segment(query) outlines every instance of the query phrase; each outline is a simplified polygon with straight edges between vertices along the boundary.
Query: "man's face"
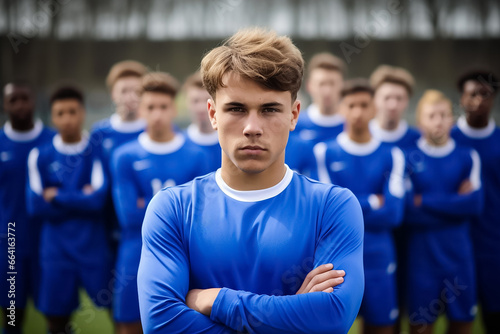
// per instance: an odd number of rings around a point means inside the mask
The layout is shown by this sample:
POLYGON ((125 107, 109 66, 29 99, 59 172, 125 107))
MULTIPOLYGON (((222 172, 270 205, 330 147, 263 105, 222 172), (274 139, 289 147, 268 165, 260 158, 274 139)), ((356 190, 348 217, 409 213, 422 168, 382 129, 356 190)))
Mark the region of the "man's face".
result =
POLYGON ((419 125, 426 138, 430 139, 434 144, 443 144, 448 138, 452 127, 454 123, 452 111, 448 102, 439 102, 437 103, 423 105, 419 117, 419 125))
POLYGON ((300 109, 300 104, 298 100, 292 101, 290 91, 281 92, 267 89, 253 81, 230 72, 226 74, 223 80, 225 87, 218 88, 216 92, 216 101, 209 100, 208 105, 210 118, 214 129, 218 131, 220 144, 223 151, 223 165, 232 164, 245 173, 260 173, 277 163, 284 164, 284 153, 289 134, 295 127, 300 109))
POLYGON ((176 116, 176 108, 173 96, 158 92, 144 92, 141 97, 140 101, 139 110, 140 115, 146 122, 148 131, 152 131, 155 134, 161 135, 167 131, 170 131, 173 121, 176 116))
POLYGON ((31 91, 28 87, 18 86, 12 84, 7 84, 4 89, 4 109, 10 118, 19 121, 27 121, 32 120, 35 106, 34 101, 33 95, 31 91))
POLYGON ((307 89, 312 99, 313 103, 317 105, 321 109, 334 110, 338 104, 340 99, 340 94, 343 84, 343 76, 339 71, 320 68, 315 68, 309 75, 307 85, 307 89))
POLYGON ((211 128, 210 120, 207 111, 207 102, 210 97, 209 93, 205 89, 196 87, 189 87, 186 91, 188 108, 191 114, 192 122, 198 126, 198 128, 202 128, 204 129, 211 128))
POLYGON ((111 96, 113 101, 117 107, 117 111, 123 119, 130 120, 137 118, 137 110, 139 102, 139 92, 141 85, 141 78, 132 76, 131 76, 118 79, 113 86, 111 92, 111 96))
POLYGON ((359 93, 350 94, 344 97, 341 102, 340 107, 340 111, 342 115, 344 115, 346 124, 353 130, 357 132, 368 130, 368 125, 370 120, 374 117, 375 113, 375 109, 372 97, 370 93, 366 92, 357 92, 359 93))
POLYGON ((463 91, 460 102, 464 109, 466 113, 476 116, 483 116, 487 117, 489 116, 494 103, 495 95, 489 86, 474 80, 466 81, 463 87, 463 91))
POLYGON ((398 84, 386 82, 379 86, 375 92, 374 101, 377 112, 379 114, 386 120, 398 123, 401 119, 408 106, 409 100, 408 92, 404 86, 398 84))
POLYGON ((60 134, 64 137, 72 137, 80 133, 82 129, 84 123, 85 117, 85 111, 83 105, 76 99, 69 98, 67 99, 57 100, 53 102, 51 109, 52 122, 60 134))

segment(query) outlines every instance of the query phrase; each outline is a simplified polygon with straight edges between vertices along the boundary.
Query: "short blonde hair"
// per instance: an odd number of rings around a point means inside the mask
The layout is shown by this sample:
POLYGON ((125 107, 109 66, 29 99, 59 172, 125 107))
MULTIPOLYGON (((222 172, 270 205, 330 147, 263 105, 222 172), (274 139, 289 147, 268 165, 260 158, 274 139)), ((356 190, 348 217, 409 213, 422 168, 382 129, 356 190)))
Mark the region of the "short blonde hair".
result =
POLYGON ((454 112, 453 111, 453 106, 451 100, 444 95, 441 91, 435 90, 426 90, 420 99, 417 105, 416 112, 416 119, 417 123, 419 123, 423 107, 426 105, 432 105, 444 102, 449 105, 450 113, 454 112))
POLYGON ((220 46, 213 49, 205 55, 201 63, 201 72, 203 83, 209 94, 215 99, 215 93, 218 88, 224 87, 223 78, 225 74, 231 72, 254 81, 271 90, 284 91, 290 91, 293 100, 297 98, 297 93, 300 88, 304 70, 304 62, 300 51, 292 42, 289 37, 279 36, 274 32, 265 30, 260 27, 241 30, 228 39, 220 46))
POLYGON ((410 72, 400 67, 395 67, 387 65, 380 65, 372 74, 370 77, 370 82, 375 91, 384 83, 391 83, 400 85, 404 87, 407 91, 409 96, 412 95, 415 82, 414 78, 410 72))
POLYGON ((140 78, 147 72, 147 68, 141 63, 133 60, 127 60, 116 63, 112 66, 110 70, 106 79, 106 83, 109 89, 112 89, 116 82, 120 79, 126 77, 136 77, 140 78))
POLYGON ((179 89, 179 83, 174 77, 167 73, 163 72, 151 72, 143 76, 141 88, 140 95, 144 94, 146 92, 152 92, 161 93, 169 95, 174 99, 179 89))
POLYGON ((183 90, 186 90, 190 88, 195 88, 204 89, 202 78, 200 71, 196 71, 196 72, 187 77, 183 85, 183 90))
POLYGON ((344 77, 347 71, 347 67, 344 61, 341 59, 328 52, 324 52, 320 53, 314 55, 310 60, 308 65, 307 70, 309 76, 314 69, 323 69, 340 72, 344 77))

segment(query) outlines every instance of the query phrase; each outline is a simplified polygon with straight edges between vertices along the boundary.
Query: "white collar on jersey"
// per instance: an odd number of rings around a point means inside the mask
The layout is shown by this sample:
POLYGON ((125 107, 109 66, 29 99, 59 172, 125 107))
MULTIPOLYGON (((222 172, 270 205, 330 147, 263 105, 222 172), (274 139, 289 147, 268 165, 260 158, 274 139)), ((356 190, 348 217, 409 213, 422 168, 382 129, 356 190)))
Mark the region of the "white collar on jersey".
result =
POLYGON ((190 124, 187 129, 187 134, 188 136, 192 141, 198 145, 203 146, 210 146, 215 145, 219 143, 217 131, 212 131, 214 132, 208 134, 204 133, 201 132, 198 127, 194 124, 190 124))
POLYGON ((465 116, 461 116, 457 121, 457 127, 467 136, 471 138, 480 139, 486 138, 490 136, 494 132, 496 127, 494 119, 490 119, 487 126, 483 128, 479 129, 473 128, 467 123, 465 116))
POLYGON ((153 141, 147 133, 148 132, 142 132, 138 137, 139 144, 148 152, 154 154, 160 155, 169 154, 177 151, 183 146, 185 142, 185 137, 181 134, 177 133, 173 139, 167 142, 161 142, 153 141))
POLYGON ((357 143, 351 140, 346 132, 343 132, 338 135, 336 140, 341 148, 348 153, 353 155, 360 156, 365 156, 370 154, 374 152, 380 145, 380 141, 372 137, 370 141, 366 143, 357 143))
POLYGON ((123 121, 119 115, 115 113, 110 116, 110 123, 112 128, 117 131, 123 133, 131 133, 140 131, 145 129, 146 125, 146 123, 143 119, 139 118, 133 121, 123 121))
POLYGON ((8 120, 4 126, 4 130, 5 134, 10 140, 18 142, 24 142, 31 141, 35 139, 39 136, 43 129, 43 124, 41 120, 37 119, 34 123, 34 127, 32 129, 25 131, 20 131, 13 129, 12 124, 8 120))
POLYGON ((455 149, 456 145, 455 141, 451 137, 444 145, 440 146, 431 145, 423 136, 417 141, 417 145, 422 152, 431 157, 438 158, 444 157, 448 155, 455 149))
POLYGON ((215 176, 216 182, 220 189, 228 196, 238 201, 243 202, 256 202, 265 200, 269 199, 278 195, 285 190, 290 183, 293 177, 294 173, 286 164, 286 172, 282 180, 277 184, 269 188, 259 190, 241 191, 230 188, 225 182, 222 178, 220 168, 216 171, 215 176))
POLYGON ((55 148, 59 153, 67 155, 76 155, 82 153, 87 147, 89 140, 88 132, 83 131, 81 135, 81 140, 76 143, 64 143, 60 134, 56 134, 53 139, 53 144, 55 148))
POLYGON ((370 132, 371 130, 372 135, 380 141, 385 142, 391 143, 395 142, 399 140, 407 133, 408 129, 408 124, 405 120, 401 120, 398 125, 394 130, 387 130, 382 128, 376 119, 372 119, 369 124, 370 132))
POLYGON ((330 115, 324 115, 320 113, 319 108, 315 104, 311 104, 307 109, 307 113, 312 123, 319 126, 326 127, 333 127, 337 126, 341 124, 345 121, 344 117, 338 114, 330 115))

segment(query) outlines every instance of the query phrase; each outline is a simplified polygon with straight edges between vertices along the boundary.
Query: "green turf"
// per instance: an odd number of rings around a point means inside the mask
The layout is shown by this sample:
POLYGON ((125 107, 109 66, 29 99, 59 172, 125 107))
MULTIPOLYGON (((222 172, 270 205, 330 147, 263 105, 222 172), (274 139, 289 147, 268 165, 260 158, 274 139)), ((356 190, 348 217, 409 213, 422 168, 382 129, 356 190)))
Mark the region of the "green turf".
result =
MULTIPOLYGON (((81 297, 82 302, 79 308, 72 318, 72 323, 74 334, 113 334, 113 326, 110 315, 106 310, 96 309, 86 294, 82 292, 81 297)), ((45 318, 33 307, 32 303, 29 303, 26 316, 26 325, 24 330, 24 334, 47 334, 45 318)), ((440 317, 435 325, 434 334, 445 334, 447 323, 445 317, 440 317)), ((485 334, 478 316, 474 324, 473 334, 485 334)), ((348 334, 359 334, 359 321, 356 321, 348 334)), ((408 328, 408 324, 406 321, 401 334, 405 334, 409 333, 408 328)))

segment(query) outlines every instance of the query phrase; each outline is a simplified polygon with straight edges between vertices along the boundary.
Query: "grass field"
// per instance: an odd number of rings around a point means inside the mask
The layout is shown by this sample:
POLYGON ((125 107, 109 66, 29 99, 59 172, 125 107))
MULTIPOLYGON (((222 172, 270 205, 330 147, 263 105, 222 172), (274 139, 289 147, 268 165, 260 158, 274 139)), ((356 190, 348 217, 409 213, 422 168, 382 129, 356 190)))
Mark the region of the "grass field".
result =
MULTIPOLYGON (((113 334, 113 325, 109 313, 104 310, 96 309, 86 295, 82 292, 81 297, 82 302, 78 311, 74 314, 71 325, 75 334, 113 334)), ((31 302, 28 306, 26 318, 26 326, 23 334, 47 334, 46 323, 44 317, 33 306, 31 302)), ((434 334, 446 334, 446 319, 442 317, 436 322, 434 334)), ((475 334, 485 334, 478 317, 475 322, 473 332, 475 334)), ((358 334, 359 330, 359 321, 356 321, 348 334, 358 334)), ((409 333, 407 324, 406 322, 401 334, 405 334, 409 333)))

